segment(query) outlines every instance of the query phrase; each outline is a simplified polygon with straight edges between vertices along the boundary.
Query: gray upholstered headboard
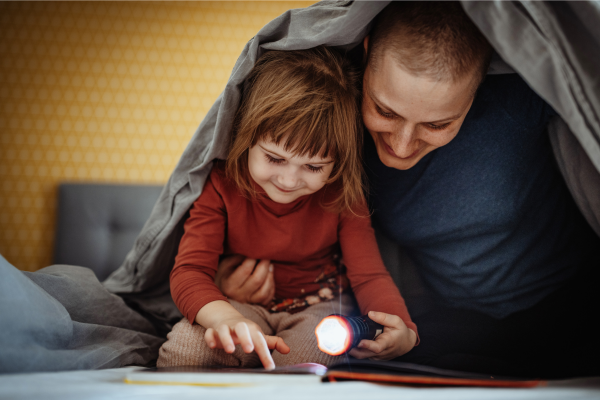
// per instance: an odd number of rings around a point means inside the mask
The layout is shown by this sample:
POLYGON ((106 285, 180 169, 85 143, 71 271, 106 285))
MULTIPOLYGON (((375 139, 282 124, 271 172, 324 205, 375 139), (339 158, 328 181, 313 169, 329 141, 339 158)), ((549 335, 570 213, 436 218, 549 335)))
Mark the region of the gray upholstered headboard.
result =
POLYGON ((101 282, 113 271, 120 266, 146 221, 162 189, 162 186, 152 185, 126 185, 66 183, 59 186, 56 236, 55 240, 54 263, 84 266, 93 270, 101 282))

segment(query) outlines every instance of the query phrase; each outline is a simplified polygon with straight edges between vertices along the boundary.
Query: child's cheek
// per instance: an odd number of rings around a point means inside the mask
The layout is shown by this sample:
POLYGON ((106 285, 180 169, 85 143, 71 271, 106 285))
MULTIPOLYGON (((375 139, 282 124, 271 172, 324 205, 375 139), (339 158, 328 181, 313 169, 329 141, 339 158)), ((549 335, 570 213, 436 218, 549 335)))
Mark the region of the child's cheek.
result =
POLYGON ((255 179, 261 186, 270 181, 274 174, 273 168, 271 166, 267 161, 265 164, 260 165, 256 166, 256 174, 255 179))

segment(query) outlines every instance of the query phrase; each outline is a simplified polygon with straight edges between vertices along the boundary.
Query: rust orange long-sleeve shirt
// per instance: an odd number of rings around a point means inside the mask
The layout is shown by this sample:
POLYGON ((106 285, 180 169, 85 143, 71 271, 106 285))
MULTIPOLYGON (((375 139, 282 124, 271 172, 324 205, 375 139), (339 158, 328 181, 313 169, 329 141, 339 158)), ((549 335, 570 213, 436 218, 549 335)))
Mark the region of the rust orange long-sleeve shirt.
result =
POLYGON ((277 203, 267 198, 252 200, 244 198, 233 182, 226 178, 221 164, 217 163, 211 172, 202 193, 193 205, 189 217, 184 226, 185 232, 181 240, 174 267, 170 276, 172 295, 177 307, 192 324, 198 312, 207 303, 218 300, 227 300, 214 282, 220 255, 225 254, 240 254, 251 258, 272 260, 277 298, 297 297, 319 289, 319 284, 314 282, 324 264, 329 262, 340 249, 350 284, 362 313, 378 311, 400 316, 409 328, 417 332, 416 326, 411 320, 403 299, 382 262, 366 206, 356 209, 358 216, 349 212, 335 213, 325 210, 322 206, 326 193, 324 189, 288 204, 277 203))

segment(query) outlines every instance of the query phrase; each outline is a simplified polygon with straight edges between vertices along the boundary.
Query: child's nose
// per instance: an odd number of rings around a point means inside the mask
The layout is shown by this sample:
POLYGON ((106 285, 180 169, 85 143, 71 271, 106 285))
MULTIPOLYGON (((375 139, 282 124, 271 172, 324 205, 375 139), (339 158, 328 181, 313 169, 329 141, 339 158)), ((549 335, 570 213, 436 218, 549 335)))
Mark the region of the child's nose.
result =
POLYGON ((295 187, 296 187, 298 179, 297 180, 296 172, 294 171, 286 171, 286 172, 279 175, 279 184, 283 186, 284 189, 291 189, 295 187))

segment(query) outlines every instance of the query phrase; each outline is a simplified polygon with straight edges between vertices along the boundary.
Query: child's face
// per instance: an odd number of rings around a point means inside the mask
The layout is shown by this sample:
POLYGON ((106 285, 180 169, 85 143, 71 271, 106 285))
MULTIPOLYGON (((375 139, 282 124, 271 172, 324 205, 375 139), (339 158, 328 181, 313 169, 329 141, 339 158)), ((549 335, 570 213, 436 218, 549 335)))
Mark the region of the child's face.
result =
POLYGON ((294 201, 300 197, 314 193, 321 189, 325 184, 331 173, 334 165, 332 158, 299 156, 284 150, 285 137, 278 145, 270 141, 261 140, 254 146, 250 148, 248 156, 248 164, 250 175, 259 186, 266 192, 270 199, 278 203, 286 204, 294 201))

